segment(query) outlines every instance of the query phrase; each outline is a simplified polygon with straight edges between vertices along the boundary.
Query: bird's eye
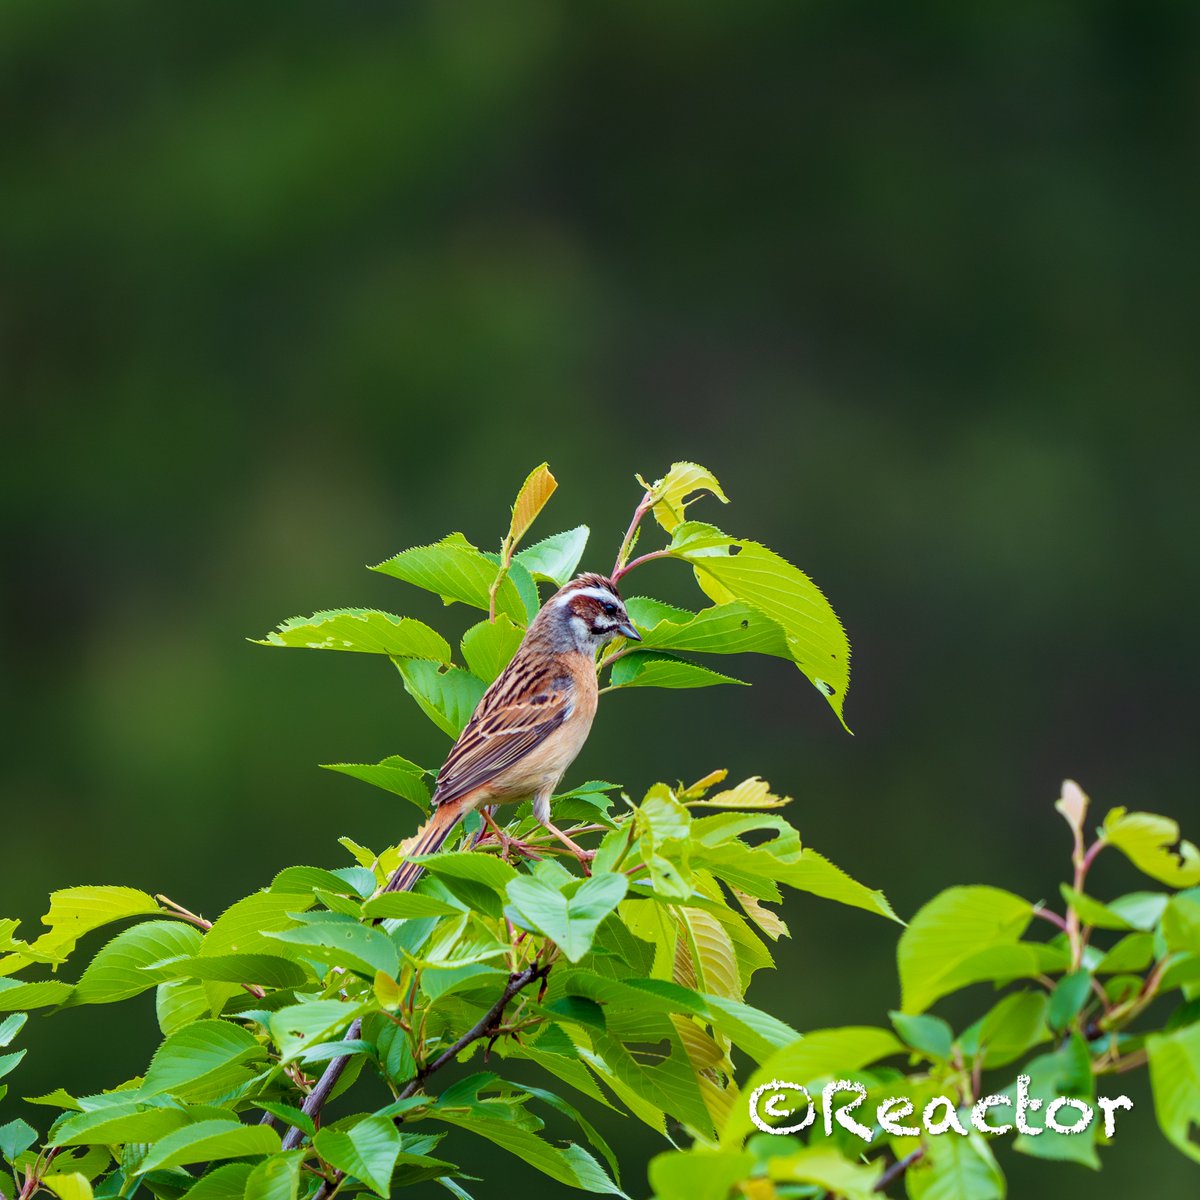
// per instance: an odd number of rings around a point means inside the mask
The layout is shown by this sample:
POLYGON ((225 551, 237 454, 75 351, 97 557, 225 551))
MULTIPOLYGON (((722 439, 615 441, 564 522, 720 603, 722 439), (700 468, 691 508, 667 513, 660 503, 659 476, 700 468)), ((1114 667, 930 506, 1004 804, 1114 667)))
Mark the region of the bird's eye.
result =
POLYGON ((616 605, 610 602, 605 602, 603 605, 604 612, 608 615, 614 615, 617 611, 616 605))

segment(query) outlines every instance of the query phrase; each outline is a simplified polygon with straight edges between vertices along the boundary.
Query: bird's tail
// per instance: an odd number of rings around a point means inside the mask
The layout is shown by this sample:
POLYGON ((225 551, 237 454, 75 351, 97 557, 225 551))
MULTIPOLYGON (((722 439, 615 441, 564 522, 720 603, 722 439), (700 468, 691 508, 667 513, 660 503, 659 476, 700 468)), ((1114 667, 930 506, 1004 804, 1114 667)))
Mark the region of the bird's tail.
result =
POLYGON ((425 871, 422 865, 411 861, 412 857, 434 853, 441 847, 463 815, 463 806, 451 804, 435 809, 429 820, 402 847, 406 860, 393 875, 385 889, 386 892, 399 892, 411 890, 425 871))

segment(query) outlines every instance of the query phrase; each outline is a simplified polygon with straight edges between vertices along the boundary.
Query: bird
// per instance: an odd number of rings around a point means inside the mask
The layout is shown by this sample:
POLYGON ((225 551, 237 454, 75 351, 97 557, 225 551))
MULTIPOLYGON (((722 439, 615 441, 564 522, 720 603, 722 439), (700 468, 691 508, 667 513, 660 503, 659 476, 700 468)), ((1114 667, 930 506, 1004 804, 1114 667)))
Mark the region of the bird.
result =
POLYGON ((411 859, 438 851, 458 823, 471 811, 478 811, 505 845, 508 840, 494 823, 489 806, 531 799, 535 819, 583 862, 590 855, 551 822, 551 795, 588 738, 598 704, 596 652, 619 635, 636 643, 642 640, 611 577, 587 572, 575 577, 549 599, 529 626, 513 658, 485 692, 438 773, 432 797, 432 816, 403 847, 405 859, 384 890, 390 892, 411 890, 425 869, 411 859))

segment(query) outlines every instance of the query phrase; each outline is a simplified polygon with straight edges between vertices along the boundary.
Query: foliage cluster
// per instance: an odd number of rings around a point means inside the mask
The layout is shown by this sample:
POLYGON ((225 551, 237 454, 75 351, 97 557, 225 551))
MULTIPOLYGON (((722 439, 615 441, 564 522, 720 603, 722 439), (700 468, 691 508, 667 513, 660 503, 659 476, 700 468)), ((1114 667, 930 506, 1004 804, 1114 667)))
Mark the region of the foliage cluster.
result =
MULTIPOLYGON (((843 1128, 802 1138, 754 1133, 746 1097, 776 1078, 816 1088, 851 1074, 881 1096, 952 1096, 964 1110, 1025 1072, 1035 1095, 1094 1095, 1095 1077, 1149 1063, 1161 1127, 1182 1151, 1200 1159, 1189 1131, 1200 1112, 1200 856, 1166 819, 1115 809, 1087 844, 1085 796, 1070 786, 1059 803, 1076 841, 1064 916, 992 887, 950 888, 922 907, 899 938, 900 1007, 886 1027, 797 1031, 745 1001, 750 981, 788 930, 774 908, 786 886, 897 920, 887 901, 803 844, 777 796, 757 777, 728 788, 719 770, 690 785, 655 783, 636 803, 615 784, 592 780, 554 798, 555 821, 596 850, 581 874, 521 804, 500 839, 472 820, 426 866, 414 893, 382 891, 406 853, 402 844, 377 852, 342 838, 350 866, 292 866, 210 922, 177 902, 124 887, 75 887, 53 894, 41 937, 21 941, 16 921, 0 921, 0 1049, 15 1045, 30 1011, 121 1002, 154 989, 162 1045, 126 1079, 93 1096, 60 1089, 30 1101, 49 1110, 44 1130, 17 1118, 0 1125, 0 1195, 24 1200, 43 1190, 63 1200, 116 1200, 144 1190, 162 1200, 323 1200, 336 1193, 388 1194, 430 1181, 467 1196, 448 1134, 477 1136, 572 1188, 622 1195, 618 1158, 577 1102, 615 1108, 659 1131, 675 1145, 650 1163, 650 1184, 659 1200, 838 1195, 856 1200, 901 1185, 913 1199, 1003 1196, 1004 1178, 982 1133, 914 1138, 877 1130, 868 1148, 843 1128), (1094 856, 1110 845, 1173 892, 1137 893, 1104 904, 1084 891, 1094 856), (952 992, 986 981, 1008 989, 975 1023, 958 1033, 927 1009, 952 992), (73 984, 58 977, 93 933, 133 921, 93 952, 73 984), (558 1146, 543 1134, 545 1114, 573 1122, 581 1140, 558 1146), (1184 1001, 1153 1029, 1143 1028, 1158 999, 1181 992, 1184 1001), (514 1082, 510 1066, 539 1069, 548 1087, 514 1082), (1049 941, 1026 937, 1035 916, 1052 928, 1049 941)), ((615 644, 597 666, 604 689, 697 687, 737 682, 692 657, 753 651, 792 661, 843 718, 850 649, 834 612, 806 575, 766 547, 687 518, 687 506, 701 492, 726 500, 711 472, 683 462, 645 489, 611 572, 618 580, 651 558, 683 560, 710 604, 694 613, 642 596, 627 601, 643 645, 615 644), (643 520, 650 516, 670 540, 638 555, 643 520)), ((444 636, 421 621, 369 609, 338 609, 284 622, 264 643, 377 654, 390 659, 420 711, 452 738, 515 650, 548 585, 573 576, 589 537, 583 526, 517 549, 556 485, 543 466, 524 482, 498 554, 480 550, 460 534, 395 555, 375 569, 488 614, 461 637, 456 658, 444 636)), ((381 761, 332 767, 427 810, 430 771, 394 755, 381 761)), ((1019 1135, 1017 1150, 1098 1166, 1095 1125, 1081 1136, 1019 1135)), ((0 1077, 17 1071, 23 1050, 0 1056, 0 1077)))

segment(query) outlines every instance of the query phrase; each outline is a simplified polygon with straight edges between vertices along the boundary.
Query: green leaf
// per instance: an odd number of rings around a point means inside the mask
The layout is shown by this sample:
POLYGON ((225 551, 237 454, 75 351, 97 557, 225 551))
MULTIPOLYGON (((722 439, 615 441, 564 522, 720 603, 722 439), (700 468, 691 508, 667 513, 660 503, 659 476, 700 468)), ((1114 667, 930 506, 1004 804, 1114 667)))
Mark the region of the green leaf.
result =
POLYGON ((495 621, 482 621, 468 629, 462 638, 461 647, 463 658, 472 673, 487 683, 491 683, 509 663, 523 639, 524 631, 513 623, 508 617, 501 614, 497 616, 495 621))
POLYGON ((715 808, 758 811, 783 807, 792 801, 790 797, 781 797, 772 793, 766 781, 754 775, 735 786, 703 799, 689 799, 685 801, 689 808, 715 808))
MULTIPOLYGON (((1168 903, 1161 919, 1161 931, 1167 950, 1175 952, 1200 952, 1200 888, 1174 895, 1168 903)), ((0 1046, 6 1045, 6 1041, 0 1040, 0 1046)))
POLYGON ((930 1058, 943 1062, 949 1059, 953 1045, 953 1031, 947 1022, 938 1017, 926 1015, 918 1016, 907 1015, 898 1011, 890 1011, 888 1015, 899 1035, 908 1046, 930 1058))
POLYGON ((619 873, 607 873, 590 876, 568 899, 561 889, 533 876, 520 876, 510 881, 507 887, 507 896, 529 924, 556 942, 571 962, 578 962, 590 949, 598 927, 624 897, 628 887, 628 877, 619 873))
POLYGON ((431 874, 482 884, 503 895, 509 883, 518 877, 515 869, 500 858, 487 854, 468 851, 455 852, 440 852, 434 855, 414 856, 413 861, 422 863, 431 874))
POLYGON ((612 664, 608 690, 647 686, 676 689, 705 687, 728 683, 746 686, 745 682, 689 662, 676 656, 655 651, 635 651, 619 659, 612 664))
MULTIPOLYGON (((889 1031, 872 1027, 845 1027, 814 1031, 777 1051, 756 1070, 741 1089, 747 1098, 757 1089, 773 1080, 784 1080, 806 1086, 813 1081, 829 1076, 842 1078, 878 1060, 904 1051, 902 1043, 889 1031)), ((743 1137, 753 1128, 747 1104, 737 1104, 732 1109, 720 1137, 721 1146, 727 1148, 740 1144, 743 1137)))
POLYGON ((27 1050, 22 1050, 6 1055, 0 1055, 0 1080, 8 1075, 17 1067, 27 1054, 27 1050))
POLYGON ((1169 898, 1165 893, 1155 892, 1136 892, 1119 897, 1108 903, 1108 908, 1134 928, 1144 931, 1153 931, 1161 919, 1169 898))
POLYGON ((51 928, 29 948, 58 962, 67 956, 79 939, 87 933, 106 924, 133 916, 157 914, 161 911, 157 902, 148 894, 133 888, 110 886, 85 886, 60 890, 51 894, 49 910, 41 922, 51 928))
POLYGON ((780 863, 775 873, 776 880, 795 889, 805 891, 842 904, 873 912, 899 923, 899 919, 882 891, 869 888, 855 880, 817 852, 805 847, 794 861, 780 863))
POLYGON ((1151 1083, 1157 1120, 1165 1137, 1189 1158, 1200 1163, 1200 1145, 1192 1138, 1192 1129, 1200 1123, 1200 1024, 1192 1024, 1168 1033, 1151 1035, 1146 1042, 1151 1083))
POLYGON ((1046 1016, 1047 1025, 1056 1032, 1066 1029, 1078 1014, 1091 993, 1091 974, 1085 970, 1080 970, 1064 976, 1059 980, 1051 994, 1046 1016))
POLYGON ((0 1022, 0 1048, 6 1048, 24 1027, 28 1019, 27 1013, 15 1013, 0 1022))
POLYGON ((1159 881, 1174 887, 1192 887, 1200 882, 1200 852, 1193 843, 1181 839, 1178 823, 1160 815, 1140 812, 1129 813, 1122 807, 1116 807, 1107 814, 1100 832, 1105 841, 1121 850, 1141 871, 1159 881), (1172 849, 1178 842, 1178 850, 1172 849))
POLYGON ((10 1163, 37 1141, 38 1133, 26 1122, 19 1118, 0 1126, 0 1156, 10 1163))
POLYGON ((648 648, 712 654, 756 653, 791 659, 792 655, 783 628, 752 605, 737 602, 715 605, 695 613, 672 609, 645 598, 630 598, 626 608, 643 637, 643 644, 648 648))
POLYGON ((1143 971, 1154 958, 1154 937, 1149 933, 1137 932, 1129 934, 1122 938, 1108 951, 1094 968, 1096 974, 1112 974, 1143 971))
POLYGON ((1128 921, 1110 907, 1065 884, 1060 884, 1060 892, 1064 899, 1077 913, 1082 924, 1104 929, 1129 930, 1134 928, 1128 921))
POLYGON ((406 689, 429 719, 450 737, 457 738, 467 724, 486 688, 484 681, 466 670, 455 667, 440 670, 436 664, 417 660, 395 659, 395 663, 402 677, 406 689))
POLYGON ((202 938, 199 931, 178 921, 153 921, 142 923, 120 933, 98 952, 79 980, 68 1002, 72 1005, 113 1003, 137 995, 161 982, 164 977, 150 968, 163 960, 193 955, 199 948, 202 938))
POLYGON ((753 606, 783 629, 793 661, 826 699, 844 724, 842 712, 849 683, 849 642, 837 616, 819 589, 803 572, 761 544, 732 538, 710 525, 687 521, 675 529, 670 553, 692 564, 701 589, 718 604, 737 600, 753 606))
POLYGON ((228 1163, 207 1172, 185 1193, 186 1200, 244 1200, 246 1185, 254 1167, 247 1163, 228 1163))
POLYGON ((690 462, 679 462, 672 465, 667 474, 648 488, 654 498, 653 517, 660 526, 669 533, 675 530, 686 518, 686 508, 700 493, 707 493, 727 504, 728 500, 716 478, 708 469, 690 462))
POLYGON ((210 1010, 207 992, 203 984, 189 981, 172 981, 158 985, 156 992, 156 1015, 161 1032, 165 1036, 206 1015, 210 1010))
POLYGON ((657 1155, 649 1164, 649 1179, 656 1200, 726 1200, 735 1184, 750 1177, 754 1171, 755 1156, 743 1151, 719 1151, 698 1147, 688 1152, 672 1151, 657 1155))
POLYGON ((525 567, 534 579, 551 582, 561 588, 574 576, 591 532, 585 524, 536 542, 516 555, 514 561, 525 567))
POLYGON ((242 1083, 248 1074, 242 1065, 265 1058, 266 1051, 248 1031, 227 1021, 202 1020, 193 1022, 168 1036, 155 1054, 146 1073, 140 1092, 144 1096, 168 1093, 185 1100, 200 1102, 218 1097, 242 1083))
POLYGON ((984 1067, 992 1068, 1007 1064, 1022 1056, 1031 1046, 1048 1040, 1049 1033, 1046 1027, 1047 996, 1040 992, 1017 992, 1002 998, 980 1022, 977 1040, 984 1067))
POLYGON ((363 916, 375 918, 394 918, 405 919, 419 917, 434 917, 457 914, 463 911, 448 902, 427 894, 417 893, 385 893, 365 902, 363 906, 363 916))
MULTIPOLYGON (((489 590, 497 575, 497 568, 489 559, 460 535, 452 535, 436 544, 403 551, 371 569, 394 577, 439 595, 447 602, 458 601, 486 611, 489 607, 489 590)), ((526 608, 511 577, 505 577, 496 592, 496 612, 508 615, 517 625, 524 625, 528 619, 526 608)))
POLYGON ((824 1146, 816 1146, 795 1153, 770 1158, 766 1164, 770 1178, 776 1182, 813 1184, 846 1200, 875 1200, 874 1188, 880 1173, 876 1165, 866 1166, 847 1160, 835 1149, 824 1146))
POLYGON ((61 1004, 69 997, 73 989, 71 984, 59 981, 44 981, 20 983, 7 979, 0 979, 0 1012, 11 1012, 61 1004))
MULTIPOLYGON (((1094 1101, 1095 1088, 1088 1045, 1078 1033, 1072 1033, 1062 1047, 1052 1053, 1040 1055, 1021 1069, 1030 1076, 1029 1096, 1041 1102, 1036 1114, 1027 1118, 1030 1125, 1043 1131, 1036 1135, 1020 1134, 1013 1143, 1018 1152, 1042 1159, 1076 1162, 1099 1170, 1100 1163, 1095 1148, 1097 1123, 1094 1119, 1086 1131, 1077 1135, 1061 1134, 1044 1126, 1045 1116, 1049 1104, 1058 1097, 1069 1096, 1090 1104, 1094 1101)), ((1079 1116, 1077 1110, 1070 1108, 1058 1116, 1059 1123, 1070 1124, 1079 1116)), ((1015 1096, 1015 1087, 1003 1090, 1010 1099, 1015 1096)))
POLYGON ((409 800, 425 813, 430 812, 430 792, 423 779, 424 771, 397 755, 384 759, 376 764, 361 764, 343 763, 321 764, 324 769, 335 771, 360 780, 409 800))
POLYGON ((601 1194, 624 1195, 592 1155, 576 1144, 570 1143, 565 1147, 551 1145, 527 1129, 520 1127, 510 1120, 500 1120, 481 1114, 479 1105, 465 1112, 435 1105, 429 1112, 430 1117, 461 1127, 490 1141, 513 1154, 529 1165, 561 1183, 582 1190, 601 1194))
POLYGON ((903 1012, 913 1014, 922 1012, 938 999, 971 983, 987 980, 1004 980, 1037 973, 1037 953, 1032 947, 1018 944, 1032 916, 1032 906, 1020 897, 992 887, 974 886, 948 888, 920 909, 899 939, 898 958, 903 1012))
POLYGON ((139 1174, 213 1160, 279 1153, 281 1147, 280 1136, 272 1127, 261 1125, 244 1125, 233 1119, 202 1121, 175 1131, 158 1140, 141 1164, 139 1174))
POLYGON ((71 1173, 51 1174, 42 1177, 41 1182, 43 1186, 61 1200, 93 1200, 93 1192, 91 1183, 83 1173, 71 1173))
POLYGON ((193 1122, 184 1108, 153 1106, 133 1100, 122 1104, 105 1106, 95 1110, 79 1112, 56 1125, 48 1144, 52 1146, 109 1145, 128 1142, 145 1143, 154 1142, 193 1122))
POLYGON ((155 973, 159 978, 174 979, 188 979, 260 985, 271 988, 285 988, 301 986, 312 977, 299 963, 279 957, 259 954, 237 954, 218 956, 186 956, 161 962, 155 965, 155 973))
POLYGON ((270 934, 273 939, 304 948, 304 953, 323 962, 353 970, 371 979, 380 971, 394 978, 399 971, 399 958, 392 940, 381 930, 352 921, 330 920, 326 922, 308 924, 270 934))
POLYGON ((347 1130, 321 1129, 314 1140, 314 1146, 321 1157, 333 1166, 365 1184, 386 1200, 389 1195, 391 1176, 402 1147, 401 1136, 391 1120, 379 1117, 368 1117, 347 1130))
POLYGON ((345 608, 318 612, 309 617, 294 617, 284 622, 256 643, 261 645, 361 652, 429 660, 448 664, 451 660, 450 646, 443 637, 427 625, 417 620, 371 609, 345 608))
POLYGON ((363 1012, 360 1005, 336 1000, 313 1000, 285 1007, 269 1016, 270 1031, 281 1052, 285 1063, 303 1056, 307 1049, 331 1040, 363 1012))
POLYGON ((296 1200, 298 1193, 302 1161, 306 1153, 303 1149, 292 1152, 274 1155, 255 1166, 246 1180, 244 1200, 296 1200))
POLYGON ((965 1138, 951 1134, 924 1140, 925 1153, 921 1160, 909 1167, 905 1177, 909 1200, 1004 1200, 1006 1193, 1005 1179, 985 1138, 973 1129, 965 1138))

